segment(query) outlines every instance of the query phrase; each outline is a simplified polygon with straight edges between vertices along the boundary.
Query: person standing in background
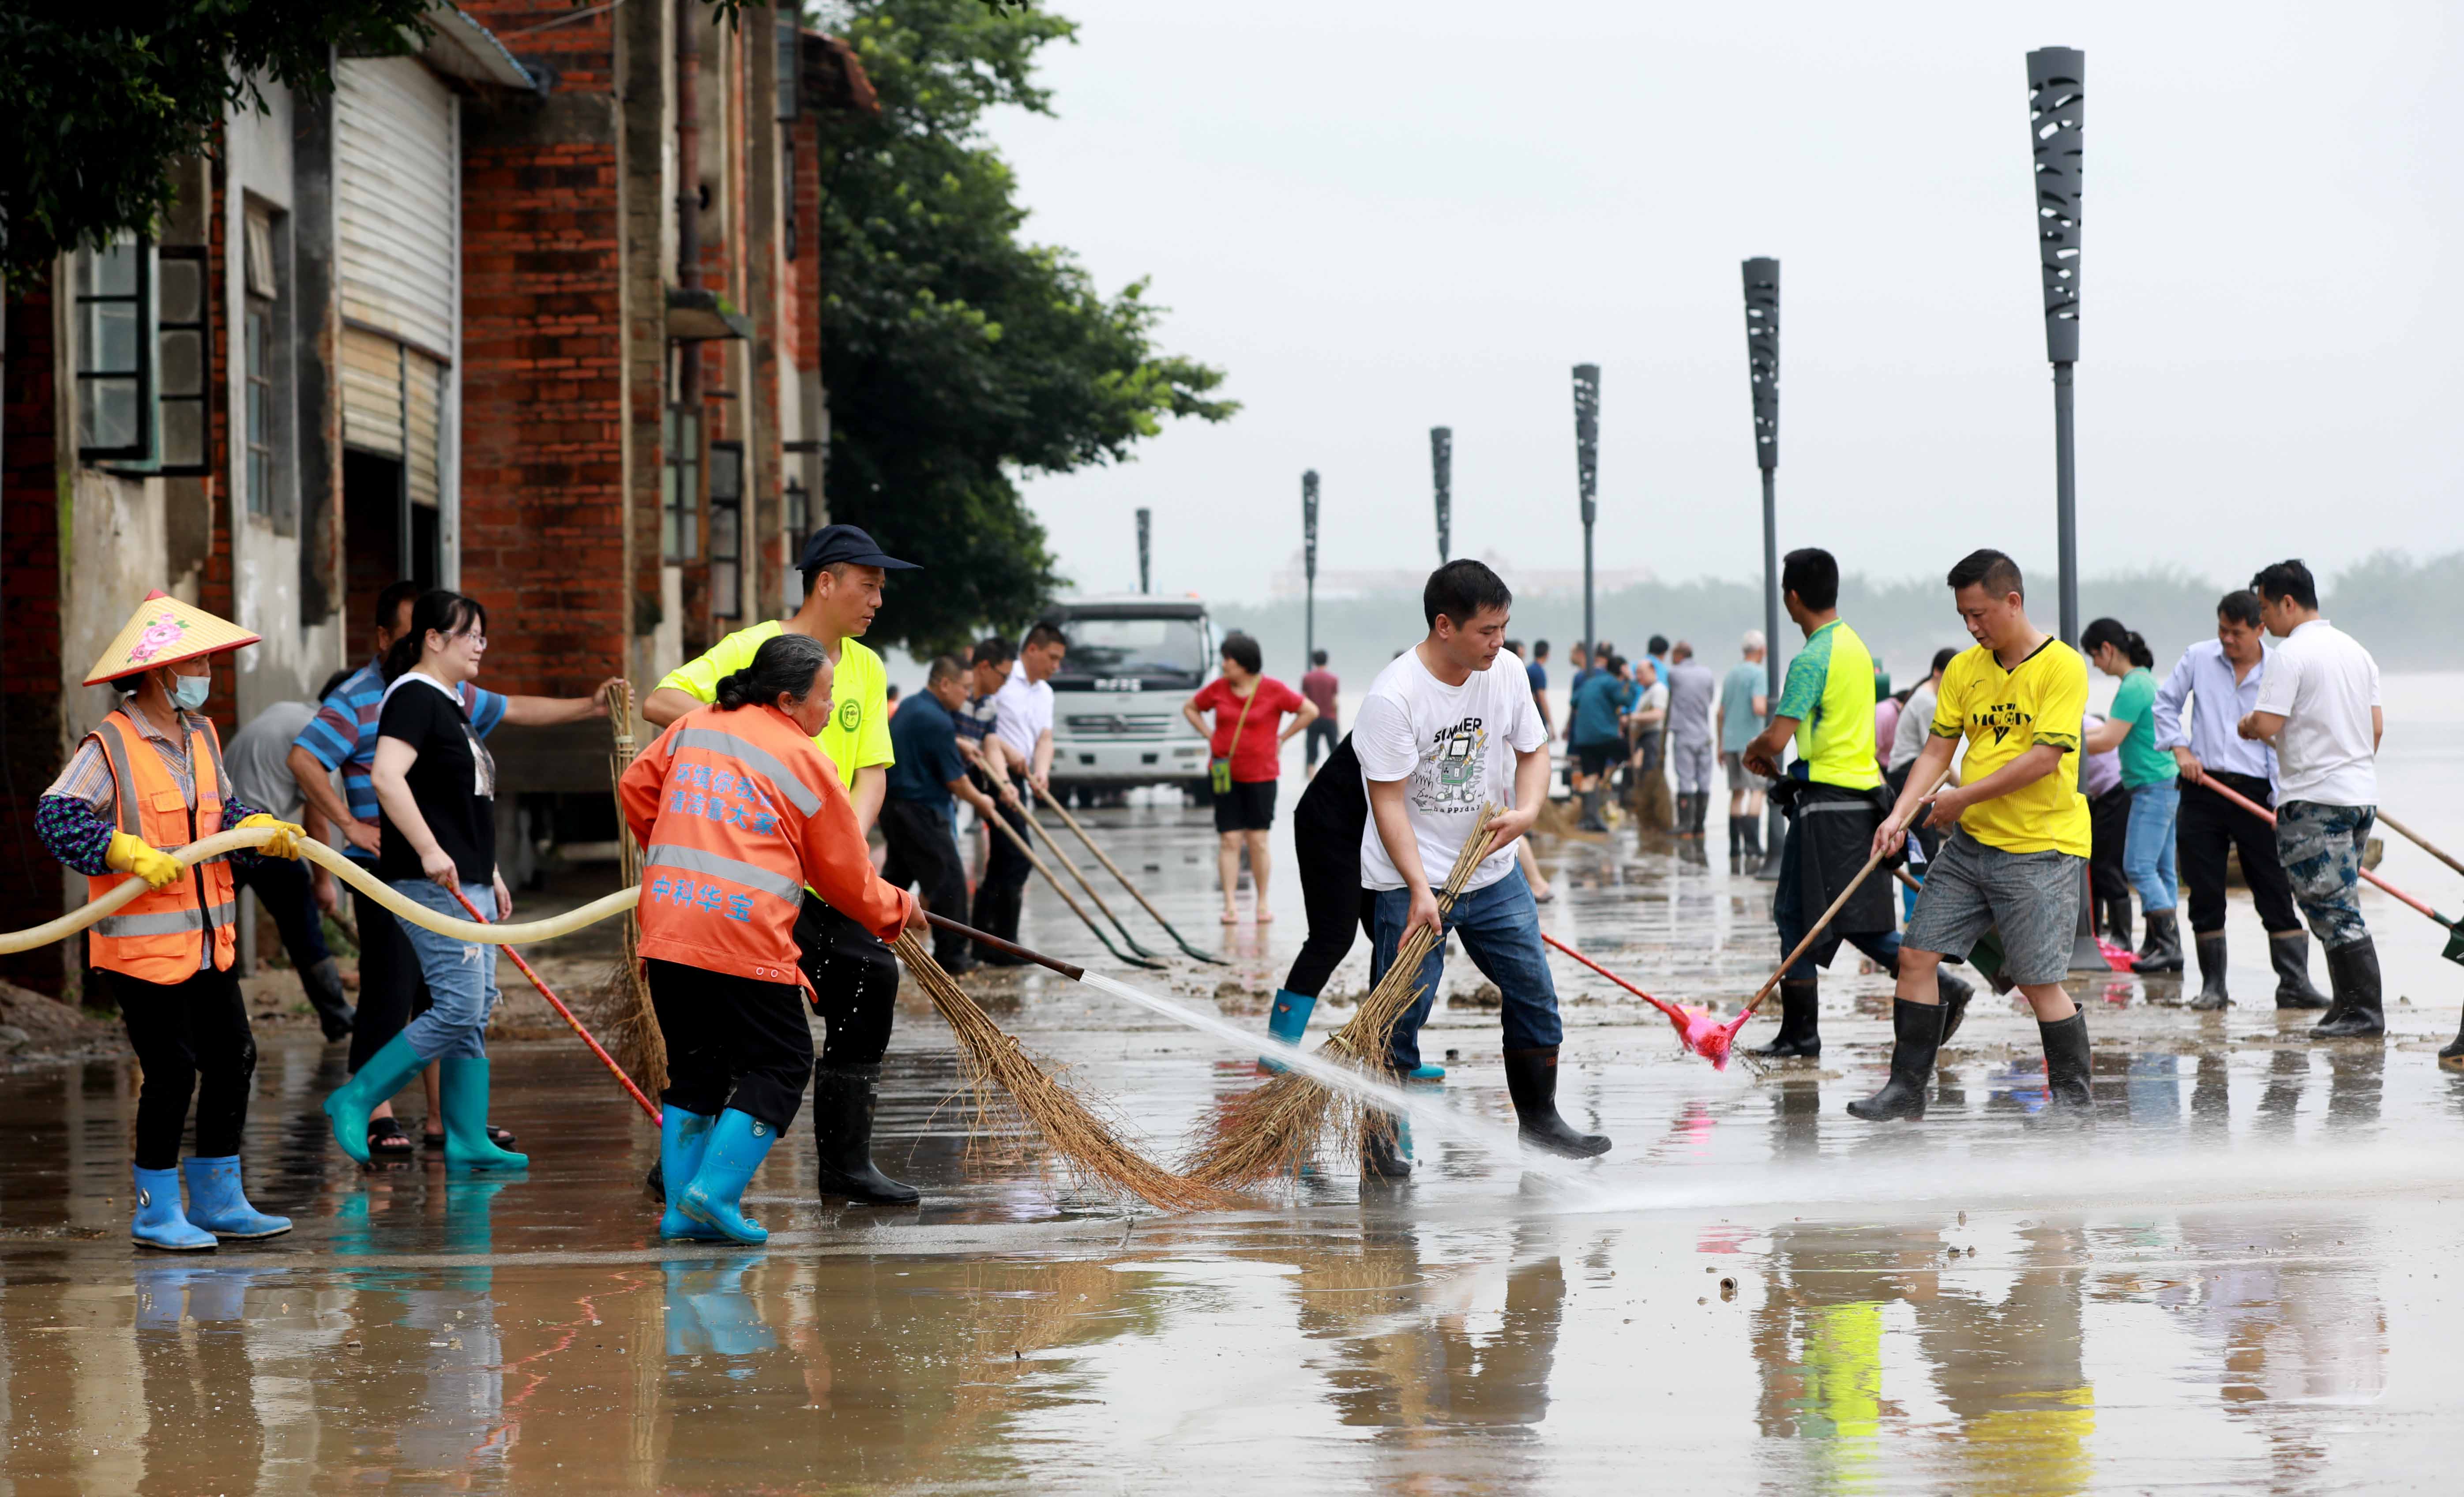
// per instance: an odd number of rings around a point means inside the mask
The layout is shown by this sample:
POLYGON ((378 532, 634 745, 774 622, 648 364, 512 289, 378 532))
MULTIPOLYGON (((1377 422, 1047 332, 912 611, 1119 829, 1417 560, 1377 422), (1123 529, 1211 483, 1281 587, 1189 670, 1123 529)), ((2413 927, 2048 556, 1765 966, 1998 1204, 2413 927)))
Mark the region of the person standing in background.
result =
POLYGON ((1580 801, 1579 831, 1605 833, 1608 828, 1600 814, 1605 776, 1623 755, 1626 685, 1616 670, 1621 663, 1614 655, 1602 654, 1603 668, 1588 671, 1572 693, 1568 733, 1569 746, 1573 758, 1573 787, 1580 801))
MULTIPOLYGON (((981 792, 1001 802, 1015 802, 1016 795, 996 731, 998 713, 995 697, 1006 680, 1016 656, 1015 645, 998 634, 979 641, 971 651, 967 693, 963 705, 953 714, 959 752, 968 760, 970 777, 981 792)), ((971 834, 969 855, 973 883, 980 886, 986 871, 990 842, 995 835, 990 826, 979 818, 971 834)))
POLYGON ((2217 792, 2218 784, 2272 809, 2277 767, 2275 750, 2263 741, 2243 740, 2234 730, 2241 717, 2255 708, 2265 661, 2259 600, 2245 589, 2218 601, 2216 638, 2191 645, 2156 693, 2154 718, 2158 744, 2173 756, 2181 775, 2180 842, 2183 878, 2188 888, 2189 922, 2203 985, 2189 1006, 2210 1012, 2229 1006, 2226 931, 2228 851, 2236 858, 2269 938, 2270 959, 2278 980, 2274 1002, 2278 1009, 2322 1009, 2329 1002, 2311 982, 2307 969, 2308 942, 2272 829, 2217 792), (2183 711, 2186 701, 2194 709, 2186 724, 2183 711))
POLYGON ((1763 782, 1745 767, 1742 755, 1766 724, 1769 710, 1766 639, 1761 630, 1749 628, 1742 637, 1742 659, 1724 678, 1718 706, 1721 756, 1729 793, 1729 854, 1732 867, 1743 868, 1745 858, 1761 859, 1760 831, 1763 804, 1763 782))
POLYGON ((1209 736, 1212 760, 1228 767, 1228 775, 1217 774, 1213 812, 1219 836, 1218 863, 1223 902, 1221 923, 1238 924, 1235 897, 1243 848, 1249 853, 1253 884, 1255 923, 1265 925, 1274 918, 1267 900, 1270 871, 1269 843, 1283 744, 1317 718, 1317 707, 1283 682, 1262 674, 1263 655, 1256 639, 1235 630, 1221 640, 1221 674, 1183 704, 1182 715, 1194 729, 1209 736), (1200 716, 1212 713, 1212 729, 1200 716))
POLYGON ((1628 758, 1629 800, 1639 827, 1646 826, 1666 833, 1678 829, 1665 771, 1669 691, 1665 666, 1648 661, 1638 663, 1625 682, 1628 731, 1632 747, 1628 758))
POLYGON ((1548 695, 1548 679, 1547 663, 1551 650, 1549 640, 1542 639, 1534 641, 1526 670, 1535 703, 1544 726, 1553 738, 1555 731, 1552 714, 1548 695))
MULTIPOLYGON (((2124 863, 2132 799, 2123 782, 2119 749, 2083 752, 2079 774, 2079 789, 2088 804, 2091 833, 2090 878, 2092 895, 2097 905, 2098 926, 2105 938, 2127 953, 2131 944, 2132 912, 2130 885, 2124 863)), ((2096 735, 2108 720, 2093 712, 2082 715, 2082 739, 2096 735)))
MULTIPOLYGON (((955 714, 965 706, 968 671, 954 655, 940 655, 931 660, 925 690, 911 699, 891 720, 893 752, 880 821, 889 853, 881 877, 895 889, 917 886, 929 912, 956 920, 967 914, 968 889, 955 836, 955 804, 964 800, 981 816, 998 816, 998 806, 971 781, 968 760, 960 750, 955 714)), ((934 937, 935 960, 952 976, 963 975, 976 967, 966 938, 936 927, 934 937)))
POLYGON ((1305 729, 1305 775, 1313 779, 1317 771, 1322 749, 1330 757, 1339 741, 1338 710, 1340 681, 1328 667, 1329 654, 1320 649, 1310 655, 1310 668, 1302 677, 1301 693, 1316 711, 1305 729))
MULTIPOLYGON (((275 923, 286 952, 328 1042, 350 1035, 355 1017, 323 935, 323 915, 341 907, 338 887, 328 871, 304 860, 256 859, 247 865, 233 864, 234 883, 253 892, 275 923)), ((317 702, 288 701, 270 704, 238 731, 225 747, 225 762, 242 801, 264 807, 279 820, 303 825, 309 837, 330 845, 341 840, 320 812, 307 803, 289 761, 294 741, 320 711, 317 702)), ((338 672, 325 684, 329 692, 347 672, 338 672)))
POLYGON ((2153 708, 2156 692, 2152 654, 2141 636, 2108 616, 2092 621, 2081 633, 2081 648, 2095 668, 2121 680, 2104 725, 2083 738, 2086 752, 2119 751, 2123 786, 2132 796, 2124 852, 2124 871, 2140 897, 2146 936, 2132 969, 2143 974, 2179 974, 2185 965, 2175 908, 2178 903, 2175 824, 2179 805, 2178 768, 2171 756, 2157 746, 2153 708))
POLYGON ((1597 670, 1591 662, 1603 658, 1606 652, 1596 641, 1587 644, 1578 642, 1570 651, 1571 673, 1569 685, 1570 716, 1567 730, 1571 745, 1573 694, 1597 670))
POLYGON ((1678 784, 1677 830, 1682 839, 1701 839, 1705 832, 1716 751, 1712 721, 1713 702, 1720 683, 1709 669, 1695 660, 1691 644, 1681 640, 1673 647, 1666 708, 1671 759, 1678 784))
MULTIPOLYGON (((1021 845, 1030 837, 1023 791, 1049 797, 1054 692, 1048 683, 1067 654, 1067 638, 1055 624, 1041 621, 1029 630, 1015 663, 994 695, 995 726, 985 744, 988 759, 998 753, 1013 795, 1001 800, 1001 813, 1017 836, 994 835, 984 877, 978 885, 970 924, 979 930, 1015 943, 1022 913, 1024 886, 1033 869, 1021 845)), ((990 966, 1015 966, 1024 959, 987 947, 978 958, 990 966)))
POLYGON ((2359 873, 2378 800, 2374 759, 2385 731, 2378 668, 2368 651, 2320 615, 2315 581, 2298 558, 2267 566, 2252 580, 2267 631, 2282 641, 2268 657, 2254 708, 2239 719, 2236 730, 2243 740, 2272 744, 2277 756, 2277 846, 2297 899, 2326 955, 2332 1002, 2325 1018, 2309 1031, 2313 1038, 2374 1037, 2385 1033, 2381 975, 2373 942, 2358 905, 2359 873))

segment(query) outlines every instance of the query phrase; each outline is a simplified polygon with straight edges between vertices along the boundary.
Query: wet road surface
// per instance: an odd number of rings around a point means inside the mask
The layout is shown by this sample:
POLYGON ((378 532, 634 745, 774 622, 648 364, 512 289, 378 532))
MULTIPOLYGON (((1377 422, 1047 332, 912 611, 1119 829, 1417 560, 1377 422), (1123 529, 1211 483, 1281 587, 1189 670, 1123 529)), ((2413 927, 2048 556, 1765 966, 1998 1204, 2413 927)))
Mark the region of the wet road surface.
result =
MULTIPOLYGON (((298 1220, 291 1236, 194 1258, 137 1253, 125 1240, 133 1070, 122 1061, 23 1070, 0 1083, 0 1489, 16 1492, 1285 1490, 2073 1491, 2446 1489, 2464 1360, 2464 1079, 2435 1068, 2464 985, 2420 920, 2370 895, 2388 975, 2388 1041, 2312 1045, 2307 1015, 2276 1013, 2256 918, 2235 895, 2236 1009, 2192 1015, 2173 980, 2083 980, 2097 1065, 2094 1127, 2045 1120, 2034 1022, 2009 1002, 1979 998, 1923 1123, 1871 1127, 1840 1111, 1881 1080, 1887 979, 1855 976, 1853 952, 1827 978, 1821 1063, 1715 1074, 1600 980, 1557 962, 1568 1013, 1564 1109, 1617 1140, 1605 1160, 1545 1177, 1423 1127, 1415 1178, 1391 1187, 1318 1176, 1251 1211, 1170 1219, 1079 1196, 1015 1148, 964 1137, 946 1031, 910 989, 888 1065, 877 1158, 927 1191, 922 1210, 832 1208, 811 1200, 812 1143, 801 1121, 750 1193, 775 1233, 766 1252, 659 1244, 639 1180, 656 1154, 653 1134, 570 1040, 498 1044, 496 1120, 517 1132, 534 1166, 506 1180, 449 1176, 437 1165, 363 1176, 329 1143, 316 1103, 341 1076, 341 1051, 295 1029, 266 1034, 245 1156, 257 1202, 298 1220)), ((1775 959, 1763 886, 1661 849, 1551 841, 1551 931, 1666 997, 1735 1004, 1775 959)), ((1167 1151, 1256 1076, 1243 1055, 1085 989, 1035 972, 972 982, 995 1016, 1167 1151)), ((1258 1024, 1300 934, 1298 886, 1285 866, 1267 932, 1215 926, 1210 835, 1198 813, 1137 805, 1099 816, 1115 855, 1192 938, 1229 950, 1233 965, 1113 974, 1258 1024)), ((1462 1057, 1424 1105, 1508 1122, 1493 1016, 1459 957, 1426 1049, 1462 1057)), ((1055 900, 1033 894, 1024 936, 1077 959, 1101 954, 1055 900)), ((1362 985, 1362 950, 1330 991, 1362 985)))

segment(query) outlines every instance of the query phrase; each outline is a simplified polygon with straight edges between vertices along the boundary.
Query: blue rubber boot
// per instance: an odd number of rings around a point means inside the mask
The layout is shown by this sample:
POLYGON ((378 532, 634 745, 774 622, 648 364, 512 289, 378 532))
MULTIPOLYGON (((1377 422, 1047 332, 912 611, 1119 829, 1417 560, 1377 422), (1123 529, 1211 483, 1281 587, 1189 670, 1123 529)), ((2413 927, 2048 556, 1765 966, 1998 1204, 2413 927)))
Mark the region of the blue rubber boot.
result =
POLYGON ((258 1212, 244 1196, 239 1158, 235 1156, 216 1158, 191 1157, 183 1163, 189 1202, 188 1219, 191 1224, 221 1238, 254 1240, 280 1235, 293 1229, 290 1219, 258 1212))
POLYGON ((212 1249, 218 1239, 189 1222, 182 1210, 179 1171, 170 1169, 155 1170, 134 1167, 135 1206, 131 1230, 132 1241, 140 1245, 167 1250, 191 1251, 212 1249))
MULTIPOLYGON (((662 1106, 661 1169, 663 1179, 691 1182, 700 1168, 715 1119, 708 1115, 690 1112, 670 1102, 662 1106)), ((659 1223, 659 1236, 666 1239, 722 1240, 725 1235, 684 1215, 672 1197, 666 1206, 659 1223)))
POLYGON ((528 1156, 499 1148, 487 1134, 491 1062, 484 1056, 443 1058, 440 1062, 440 1100, 444 1116, 446 1138, 446 1161, 449 1169, 494 1170, 526 1170, 528 1156))
POLYGON ((1406 1075, 1403 1079, 1407 1081, 1421 1082, 1442 1081, 1446 1074, 1444 1068, 1436 1064, 1423 1063, 1406 1075))
MULTIPOLYGON (((1296 1046, 1303 1043, 1309 1019, 1318 999, 1278 988, 1266 1030, 1271 1037, 1296 1046)), ((1270 1071, 1281 1073, 1286 1068, 1275 1060, 1261 1055, 1258 1065, 1270 1071)))
POLYGON ((703 1159, 691 1183, 684 1188, 677 1203, 687 1218, 715 1228, 732 1241, 751 1244, 766 1243, 769 1234, 759 1223, 741 1213, 741 1197, 755 1172, 776 1142, 776 1129, 738 1110, 725 1110, 708 1134, 703 1159))
POLYGON ((425 1066, 403 1034, 398 1034, 380 1049, 350 1081, 328 1096, 323 1105, 338 1143, 348 1156, 363 1166, 370 1162, 366 1139, 369 1118, 375 1108, 387 1101, 425 1066))

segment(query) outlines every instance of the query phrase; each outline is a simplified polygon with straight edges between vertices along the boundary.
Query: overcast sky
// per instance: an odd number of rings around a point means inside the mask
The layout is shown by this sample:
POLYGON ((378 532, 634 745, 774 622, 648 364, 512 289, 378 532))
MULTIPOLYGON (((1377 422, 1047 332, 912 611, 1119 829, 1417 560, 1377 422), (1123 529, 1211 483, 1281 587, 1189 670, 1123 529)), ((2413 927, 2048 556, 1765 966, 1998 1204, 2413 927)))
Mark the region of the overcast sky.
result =
POLYGON ((1045 54, 1058 118, 1000 117, 994 138, 1017 167, 1032 237, 1071 247, 1109 289, 1143 274, 1167 307, 1162 346, 1223 366, 1244 411, 1223 426, 1178 425, 1125 465, 1029 482, 1067 575, 1091 590, 1134 585, 1133 509, 1156 509, 1156 588, 1255 600, 1298 546, 1300 472, 1323 473, 1322 568, 1434 563, 1427 429, 1454 428, 1455 551, 1551 567, 1579 564, 1569 366, 1603 366, 1600 564, 1683 577, 1760 575, 1739 260, 1765 253, 1783 260, 1781 545, 1826 544, 1854 571, 1929 576, 1974 544, 2000 544, 2048 580, 2053 569, 2052 408, 2034 235, 2024 53, 2042 44, 2084 47, 2089 60, 2079 409, 2082 572, 2093 577, 2166 562, 2226 581, 2288 553, 2329 570, 2382 546, 2429 554, 2464 545, 2455 444, 2463 278, 2443 275, 2464 204, 2456 23, 2439 4, 1938 6, 1350 3, 1055 0, 1083 35, 1045 54))

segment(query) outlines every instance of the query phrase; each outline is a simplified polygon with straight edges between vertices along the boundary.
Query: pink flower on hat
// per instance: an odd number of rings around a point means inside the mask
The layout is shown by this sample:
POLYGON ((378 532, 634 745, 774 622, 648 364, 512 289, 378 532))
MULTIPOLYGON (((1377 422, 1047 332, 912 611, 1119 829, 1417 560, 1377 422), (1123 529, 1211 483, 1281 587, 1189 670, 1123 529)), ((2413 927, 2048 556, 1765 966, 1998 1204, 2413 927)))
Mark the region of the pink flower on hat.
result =
POLYGON ((175 614, 165 611, 153 621, 131 649, 129 654, 131 661, 144 662, 179 642, 186 630, 186 625, 175 614))

